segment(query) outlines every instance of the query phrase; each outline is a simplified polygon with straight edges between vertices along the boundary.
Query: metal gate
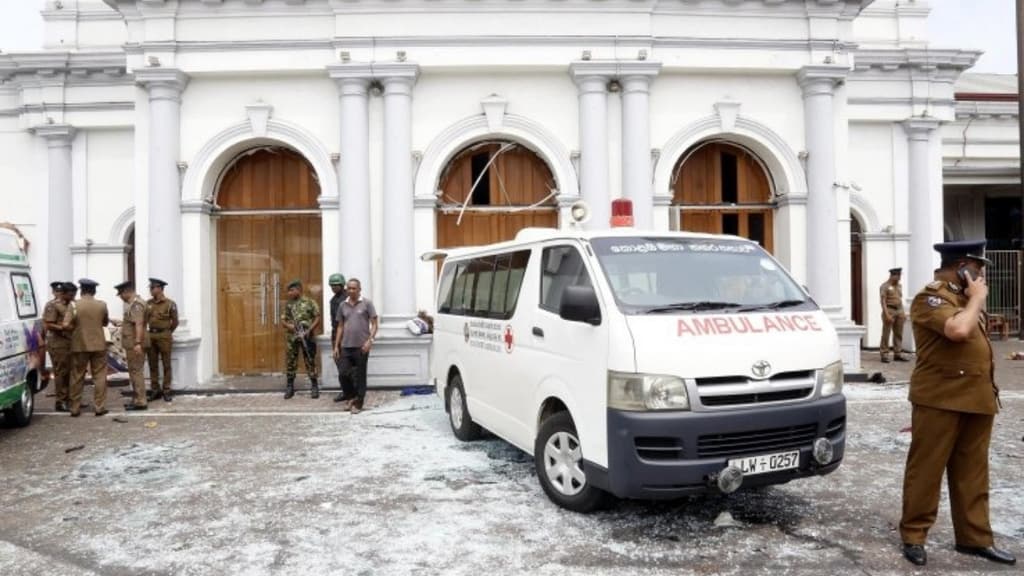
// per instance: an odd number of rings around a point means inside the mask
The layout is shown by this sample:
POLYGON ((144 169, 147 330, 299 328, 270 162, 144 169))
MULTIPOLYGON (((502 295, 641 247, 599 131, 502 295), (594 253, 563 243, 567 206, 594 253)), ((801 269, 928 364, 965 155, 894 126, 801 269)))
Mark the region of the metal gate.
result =
POLYGON ((1011 250, 998 250, 994 251, 986 251, 985 256, 993 262, 986 270, 986 275, 989 291, 986 306, 990 319, 989 331, 1017 334, 1020 332, 1020 291, 1021 271, 1020 252, 1011 250))

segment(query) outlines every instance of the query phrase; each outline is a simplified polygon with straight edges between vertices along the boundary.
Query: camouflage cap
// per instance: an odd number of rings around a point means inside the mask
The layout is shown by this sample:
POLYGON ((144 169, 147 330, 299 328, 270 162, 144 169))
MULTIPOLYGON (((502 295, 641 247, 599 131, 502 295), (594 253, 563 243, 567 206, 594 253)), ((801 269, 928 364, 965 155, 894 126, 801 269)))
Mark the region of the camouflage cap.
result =
POLYGON ((287 289, 297 288, 301 288, 302 284, 301 280, 297 279, 293 279, 287 286, 287 289))
POLYGON ((330 275, 329 280, 329 285, 345 285, 346 281, 345 277, 339 273, 335 273, 330 275))

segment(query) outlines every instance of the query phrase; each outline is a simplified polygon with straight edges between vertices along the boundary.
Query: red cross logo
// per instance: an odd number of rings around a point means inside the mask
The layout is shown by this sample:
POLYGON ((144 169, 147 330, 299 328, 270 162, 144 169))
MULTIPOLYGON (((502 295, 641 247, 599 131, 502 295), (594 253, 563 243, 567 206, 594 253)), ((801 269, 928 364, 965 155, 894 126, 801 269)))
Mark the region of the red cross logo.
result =
POLYGON ((511 353, 513 348, 514 340, 513 330, 510 325, 507 325, 504 334, 503 339, 505 344, 506 352, 511 353))

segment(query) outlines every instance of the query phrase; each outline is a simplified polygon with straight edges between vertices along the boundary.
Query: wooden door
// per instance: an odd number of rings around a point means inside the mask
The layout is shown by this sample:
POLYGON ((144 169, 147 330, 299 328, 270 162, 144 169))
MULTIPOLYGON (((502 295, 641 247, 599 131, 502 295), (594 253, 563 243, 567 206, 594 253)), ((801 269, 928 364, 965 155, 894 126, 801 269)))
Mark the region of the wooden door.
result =
MULTIPOLYGON (((252 151, 240 158, 224 175, 218 196, 221 211, 217 216, 217 283, 219 372, 226 375, 281 373, 285 368, 285 332, 280 320, 287 298, 286 287, 294 278, 303 281, 303 293, 322 306, 322 247, 321 220, 315 204, 320 190, 311 167, 301 156, 287 149, 274 148, 252 151)), ((298 371, 305 371, 301 360, 298 371)))
POLYGON ((851 315, 854 322, 859 325, 864 325, 864 316, 863 312, 864 304, 863 253, 862 234, 859 221, 851 214, 851 302, 852 306, 851 315))
POLYGON ((437 248, 444 248, 480 245, 514 239, 518 231, 526 227, 558 227, 558 214, 556 202, 551 192, 556 187, 551 172, 542 159, 526 148, 506 142, 489 142, 475 145, 456 156, 449 164, 441 179, 442 200, 437 215, 437 248), (471 192, 472 196, 459 222, 460 207, 471 192))
POLYGON ((686 162, 675 171, 673 204, 679 212, 678 229, 687 231, 737 235, 757 241, 769 252, 773 252, 773 211, 769 181, 765 172, 755 157, 741 148, 722 143, 714 143, 701 146, 681 159, 686 162))

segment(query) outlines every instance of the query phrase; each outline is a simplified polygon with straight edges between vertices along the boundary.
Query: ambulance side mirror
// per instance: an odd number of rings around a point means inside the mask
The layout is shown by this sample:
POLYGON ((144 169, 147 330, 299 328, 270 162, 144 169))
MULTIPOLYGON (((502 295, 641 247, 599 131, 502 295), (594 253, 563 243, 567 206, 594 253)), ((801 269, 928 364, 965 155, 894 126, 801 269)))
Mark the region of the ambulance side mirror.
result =
POLYGON ((563 290, 559 308, 559 316, 566 320, 587 323, 596 326, 601 324, 601 310, 596 294, 592 286, 566 286, 563 290))

